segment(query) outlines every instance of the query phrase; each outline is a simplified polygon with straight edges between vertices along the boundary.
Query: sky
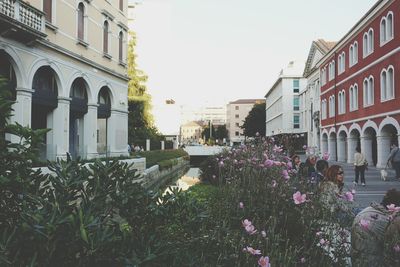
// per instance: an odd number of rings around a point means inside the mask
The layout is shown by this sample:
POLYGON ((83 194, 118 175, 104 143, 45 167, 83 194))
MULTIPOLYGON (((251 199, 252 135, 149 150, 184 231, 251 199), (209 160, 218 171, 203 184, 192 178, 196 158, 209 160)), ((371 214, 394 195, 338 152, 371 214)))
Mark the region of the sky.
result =
POLYGON ((137 36, 137 46, 136 50, 138 67, 149 76, 147 87, 153 99, 153 111, 157 124, 161 125, 168 118, 164 107, 166 99, 174 99, 178 105, 184 105, 193 107, 210 106, 223 106, 232 101, 244 98, 262 98, 276 80, 281 69, 293 60, 306 60, 312 41, 320 38, 330 41, 339 41, 361 17, 372 7, 376 0, 309 0, 305 1, 293 0, 272 1, 268 0, 134 0, 137 4, 134 13, 134 30, 137 36))

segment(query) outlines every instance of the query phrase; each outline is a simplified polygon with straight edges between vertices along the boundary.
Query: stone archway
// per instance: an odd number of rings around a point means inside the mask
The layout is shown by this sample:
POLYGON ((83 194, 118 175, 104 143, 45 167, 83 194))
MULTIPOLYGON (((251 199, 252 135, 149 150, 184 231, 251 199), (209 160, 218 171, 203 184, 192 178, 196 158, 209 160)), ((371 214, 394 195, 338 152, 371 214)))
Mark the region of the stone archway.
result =
POLYGON ((334 131, 330 133, 328 140, 328 147, 329 155, 330 155, 329 159, 333 161, 337 161, 337 138, 336 131, 335 133, 334 131))
POLYGON ((379 136, 377 138, 378 156, 378 160, 377 167, 382 168, 386 166, 389 153, 390 153, 390 144, 394 144, 398 145, 398 137, 399 133, 397 129, 394 125, 390 124, 386 124, 381 128, 379 136))
POLYGON ((110 140, 109 142, 110 135, 108 134, 109 128, 109 119, 111 115, 111 95, 109 87, 103 86, 100 90, 98 94, 98 98, 97 105, 98 103, 97 121, 97 150, 98 154, 104 156, 108 156, 110 152, 110 140))
POLYGON ((361 149, 362 151, 365 155, 368 162, 370 166, 376 166, 378 157, 377 156, 377 134, 376 130, 372 127, 369 126, 364 129, 363 135, 361 138, 361 149))
POLYGON ((357 147, 360 147, 361 149, 361 139, 360 137, 361 135, 359 130, 355 128, 350 131, 348 139, 348 150, 347 162, 349 163, 353 163, 354 161, 354 154, 357 147))
POLYGON ((321 150, 322 154, 327 153, 329 153, 328 140, 328 135, 327 133, 323 133, 321 139, 321 150))
POLYGON ((348 144, 347 135, 346 131, 343 130, 339 132, 337 143, 337 161, 342 162, 347 162, 348 152, 348 144))

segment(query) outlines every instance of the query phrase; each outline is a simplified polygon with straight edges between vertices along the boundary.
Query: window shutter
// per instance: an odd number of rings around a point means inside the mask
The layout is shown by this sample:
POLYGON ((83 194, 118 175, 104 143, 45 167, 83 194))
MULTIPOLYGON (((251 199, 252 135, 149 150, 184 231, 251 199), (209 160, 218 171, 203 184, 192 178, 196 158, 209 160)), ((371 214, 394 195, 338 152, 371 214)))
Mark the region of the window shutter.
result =
POLYGON ((46 21, 50 22, 51 24, 52 20, 52 0, 44 0, 43 3, 43 10, 45 14, 45 17, 46 21))

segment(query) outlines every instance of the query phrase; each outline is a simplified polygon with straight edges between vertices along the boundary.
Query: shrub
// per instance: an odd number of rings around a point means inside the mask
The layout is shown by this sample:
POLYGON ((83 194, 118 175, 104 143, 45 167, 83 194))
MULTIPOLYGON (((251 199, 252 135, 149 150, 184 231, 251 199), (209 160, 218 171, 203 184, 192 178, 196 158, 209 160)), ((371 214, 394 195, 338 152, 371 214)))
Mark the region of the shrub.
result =
POLYGON ((176 159, 180 157, 188 157, 188 156, 187 152, 182 149, 177 149, 175 150, 165 150, 147 151, 135 153, 133 155, 146 158, 146 168, 156 165, 165 160, 176 159))

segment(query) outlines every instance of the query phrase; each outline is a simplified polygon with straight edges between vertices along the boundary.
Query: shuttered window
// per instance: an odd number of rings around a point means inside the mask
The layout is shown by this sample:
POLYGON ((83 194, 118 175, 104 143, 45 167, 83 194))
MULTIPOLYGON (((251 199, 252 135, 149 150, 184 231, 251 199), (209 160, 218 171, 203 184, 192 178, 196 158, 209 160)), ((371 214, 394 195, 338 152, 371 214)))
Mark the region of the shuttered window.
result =
POLYGON ((43 10, 45 14, 45 17, 46 21, 50 22, 51 24, 52 20, 52 0, 43 0, 43 10))
POLYGON ((122 62, 123 62, 123 35, 122 30, 119 34, 119 61, 122 62))
POLYGON ((78 39, 80 40, 84 40, 84 7, 83 3, 80 3, 78 6, 78 39))
POLYGON ((104 22, 103 31, 103 52, 107 54, 108 54, 108 36, 109 26, 108 21, 106 21, 104 22))
POLYGON ((125 0, 119 0, 119 8, 122 12, 123 10, 123 1, 125 0))

